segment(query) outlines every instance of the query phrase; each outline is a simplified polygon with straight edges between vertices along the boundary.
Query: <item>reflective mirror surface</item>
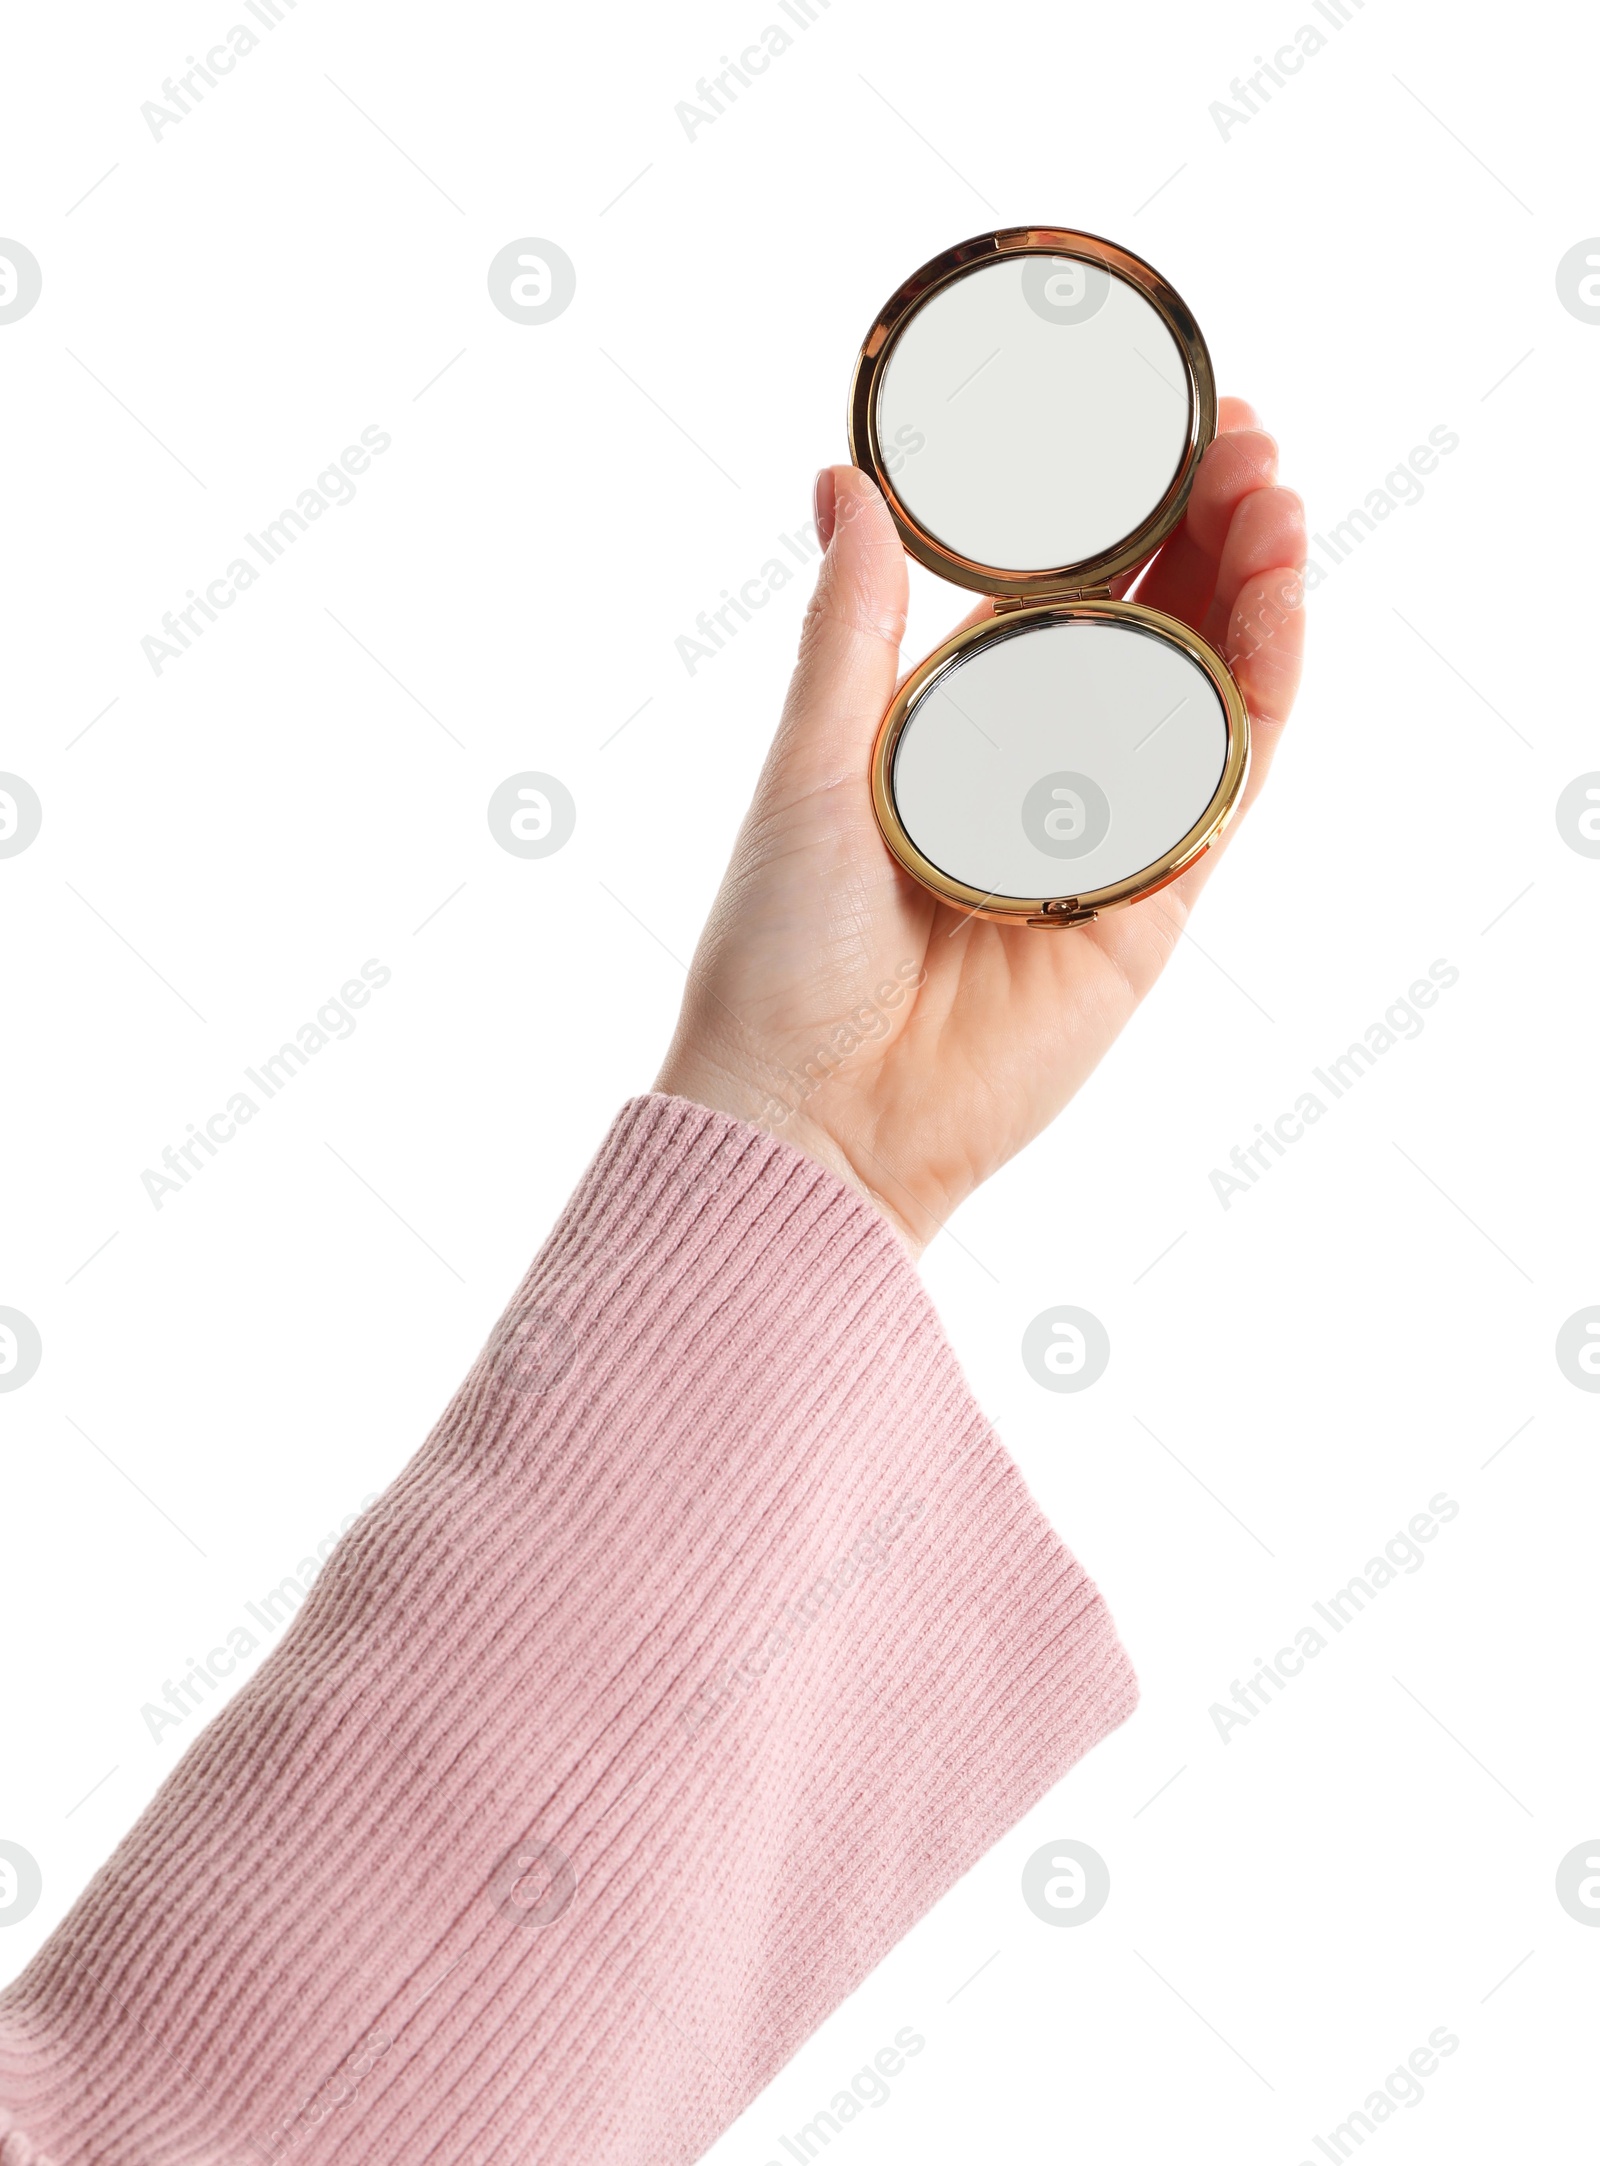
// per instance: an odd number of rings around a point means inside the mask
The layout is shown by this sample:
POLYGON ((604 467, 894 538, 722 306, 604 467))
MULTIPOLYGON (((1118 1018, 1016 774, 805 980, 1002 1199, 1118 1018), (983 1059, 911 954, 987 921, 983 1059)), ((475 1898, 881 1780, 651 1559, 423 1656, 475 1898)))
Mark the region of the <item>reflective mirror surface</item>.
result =
POLYGON ((946 547, 985 566, 1022 574, 1078 565, 1106 553, 1135 531, 1162 500, 1186 454, 1192 426, 1189 381, 1182 353, 1160 314, 1136 288, 1096 263, 1062 256, 1019 255, 969 271, 938 290, 909 320, 887 356, 877 398, 878 452, 908 513, 946 547))
POLYGON ((1207 673, 1180 647, 1139 626, 1105 621, 1054 621, 1021 628, 975 648, 936 678, 911 709, 895 749, 891 785, 901 821, 918 850, 947 875, 989 895, 1028 898, 1084 894, 1133 877, 1172 850, 1204 815, 1221 779, 1227 751, 1227 713, 1207 673))

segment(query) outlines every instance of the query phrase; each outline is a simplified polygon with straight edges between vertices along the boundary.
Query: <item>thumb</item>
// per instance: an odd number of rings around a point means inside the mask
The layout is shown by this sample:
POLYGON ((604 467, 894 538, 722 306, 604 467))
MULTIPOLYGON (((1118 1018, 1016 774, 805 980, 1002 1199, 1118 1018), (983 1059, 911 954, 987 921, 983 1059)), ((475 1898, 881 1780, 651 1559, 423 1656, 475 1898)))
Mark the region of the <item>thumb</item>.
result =
POLYGON ((907 561, 883 497, 866 475, 849 465, 823 469, 816 479, 816 527, 825 552, 803 625, 798 657, 766 778, 785 797, 826 787, 850 775, 864 776, 874 732, 896 685, 908 597, 907 561))

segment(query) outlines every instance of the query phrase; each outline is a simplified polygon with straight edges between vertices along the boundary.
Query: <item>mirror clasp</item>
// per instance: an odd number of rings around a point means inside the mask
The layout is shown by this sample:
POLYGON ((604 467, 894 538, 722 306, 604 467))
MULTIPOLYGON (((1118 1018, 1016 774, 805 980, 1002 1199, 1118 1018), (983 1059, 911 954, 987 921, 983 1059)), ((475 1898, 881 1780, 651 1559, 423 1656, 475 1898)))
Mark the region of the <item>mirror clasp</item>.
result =
POLYGON ((1098 914, 1094 908, 1081 908, 1077 897, 1046 899, 1039 915, 1030 916, 1026 921, 1030 926, 1047 927, 1058 927, 1094 921, 1098 914))

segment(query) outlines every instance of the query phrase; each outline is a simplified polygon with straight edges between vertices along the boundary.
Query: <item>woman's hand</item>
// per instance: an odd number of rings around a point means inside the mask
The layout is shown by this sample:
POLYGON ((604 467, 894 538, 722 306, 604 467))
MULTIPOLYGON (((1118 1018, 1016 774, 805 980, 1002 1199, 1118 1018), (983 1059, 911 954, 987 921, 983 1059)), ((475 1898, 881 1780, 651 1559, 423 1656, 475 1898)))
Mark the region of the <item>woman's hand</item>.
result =
MULTIPOLYGON (((1061 932, 978 921, 943 905, 903 873, 883 843, 872 810, 868 765, 877 727, 895 689, 907 599, 906 559, 882 498, 860 471, 836 466, 817 478, 817 526, 826 550, 781 722, 693 964, 675 1037, 655 1087, 773 1129, 867 1194, 917 1253, 962 1199, 1041 1131, 1087 1078, 1161 971, 1224 844, 1156 896, 1061 932)), ((1245 804, 1261 789, 1300 677, 1305 529, 1301 500, 1276 485, 1277 447, 1242 401, 1222 400, 1218 436, 1202 458, 1184 520, 1141 576, 1136 598, 1187 621, 1226 655, 1251 713, 1253 757, 1245 804)))

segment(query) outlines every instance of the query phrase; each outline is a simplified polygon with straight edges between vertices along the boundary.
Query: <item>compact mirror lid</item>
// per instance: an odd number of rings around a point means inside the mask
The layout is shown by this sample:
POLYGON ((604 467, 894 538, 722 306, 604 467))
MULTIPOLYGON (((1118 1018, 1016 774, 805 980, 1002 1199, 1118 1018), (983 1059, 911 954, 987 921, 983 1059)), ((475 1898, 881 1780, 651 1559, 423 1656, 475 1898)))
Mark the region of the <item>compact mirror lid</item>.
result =
POLYGON ((982 593, 1033 600, 1094 588, 1143 563, 1180 520, 1199 456, 1216 432, 1216 395, 1205 342, 1181 298, 1149 264, 1101 238, 1064 229, 1006 229, 965 242, 922 267, 888 303, 862 348, 851 393, 851 455, 882 489, 909 552, 948 580, 982 593))

